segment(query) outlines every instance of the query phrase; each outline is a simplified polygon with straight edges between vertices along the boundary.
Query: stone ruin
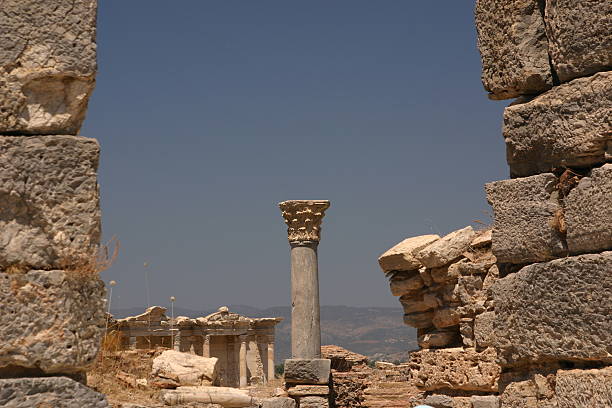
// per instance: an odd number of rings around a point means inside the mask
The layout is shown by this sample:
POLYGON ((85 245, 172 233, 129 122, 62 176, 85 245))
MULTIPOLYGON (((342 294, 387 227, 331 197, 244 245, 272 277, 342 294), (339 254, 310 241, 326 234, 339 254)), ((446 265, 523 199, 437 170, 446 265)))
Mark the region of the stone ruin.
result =
POLYGON ((97 254, 101 228, 97 174, 99 147, 97 140, 78 135, 95 82, 96 66, 96 26, 97 4, 95 0, 2 0, 0 4, 2 32, 0 36, 0 244, 0 337, 0 407, 108 407, 105 397, 83 385, 85 371, 94 363, 105 329, 104 286, 97 274, 97 254))
POLYGON ((183 316, 177 317, 173 323, 166 315, 166 308, 154 306, 149 308, 142 314, 112 321, 109 325, 109 332, 119 334, 119 350, 150 349, 164 347, 205 357, 217 357, 218 372, 216 386, 244 388, 248 385, 263 384, 274 378, 275 372, 274 351, 275 327, 283 318, 249 318, 229 311, 228 307, 222 307, 216 312, 207 316, 193 319, 183 316))
POLYGON ((518 98, 504 111, 503 130, 511 179, 489 183, 484 187, 495 216, 492 231, 476 233, 469 227, 441 237, 429 235, 406 239, 379 257, 380 266, 390 279, 391 292, 401 300, 406 324, 417 328, 420 350, 410 354, 408 382, 417 386, 423 395, 413 400, 436 407, 487 408, 563 408, 612 406, 612 131, 612 32, 611 27, 612 3, 606 0, 573 1, 533 0, 477 0, 476 23, 483 68, 482 79, 491 99, 518 98))

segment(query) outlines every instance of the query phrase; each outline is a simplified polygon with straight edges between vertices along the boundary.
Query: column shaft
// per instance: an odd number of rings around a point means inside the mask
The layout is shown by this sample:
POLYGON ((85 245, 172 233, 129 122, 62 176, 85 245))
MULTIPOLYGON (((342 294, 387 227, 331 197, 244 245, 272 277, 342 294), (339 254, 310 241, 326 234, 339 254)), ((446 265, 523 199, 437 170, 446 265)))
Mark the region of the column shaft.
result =
POLYGON ((247 349, 246 338, 240 335, 240 341, 239 364, 239 384, 240 388, 247 388, 247 349))
POLYGON ((267 378, 268 382, 274 380, 275 378, 274 344, 274 339, 272 338, 268 340, 267 349, 267 378))
POLYGON ((317 242, 291 243, 291 269, 292 303, 292 357, 308 359, 320 358, 321 354, 320 348, 321 344, 320 326, 319 291, 317 255, 317 242))
POLYGON ((206 357, 210 357, 210 335, 206 335, 204 336, 203 349, 203 356, 206 357))

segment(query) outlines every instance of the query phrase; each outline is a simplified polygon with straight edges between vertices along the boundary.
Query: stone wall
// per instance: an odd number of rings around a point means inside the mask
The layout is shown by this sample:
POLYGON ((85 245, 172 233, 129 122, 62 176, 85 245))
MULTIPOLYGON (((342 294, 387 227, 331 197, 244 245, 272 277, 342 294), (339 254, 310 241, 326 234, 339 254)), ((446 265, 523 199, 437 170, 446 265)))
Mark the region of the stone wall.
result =
POLYGON ((499 382, 499 403, 502 408, 528 407, 579 407, 612 406, 610 345, 612 341, 612 166, 612 34, 610 28, 612 3, 605 0, 560 0, 532 1, 538 12, 525 1, 477 0, 476 18, 483 69, 483 82, 494 98, 519 97, 504 111, 503 132, 511 178, 486 184, 487 197, 494 210, 492 250, 499 264, 500 277, 490 290, 494 309, 483 321, 484 334, 496 352, 502 371, 499 382), (501 52, 518 56, 509 64, 490 55, 501 52), (537 89, 528 86, 536 77, 546 84, 537 89), (497 28, 491 26, 494 15, 502 22, 497 28), (523 60, 543 69, 537 74, 523 60))
POLYGON ((104 397, 76 381, 84 378, 83 374, 95 360, 105 328, 104 286, 97 274, 96 256, 100 237, 100 214, 97 175, 99 148, 98 141, 77 135, 85 114, 89 97, 93 89, 96 69, 96 45, 95 40, 97 5, 95 0, 5 0, 0 3, 3 31, 0 37, 0 311, 0 406, 108 407, 104 397))

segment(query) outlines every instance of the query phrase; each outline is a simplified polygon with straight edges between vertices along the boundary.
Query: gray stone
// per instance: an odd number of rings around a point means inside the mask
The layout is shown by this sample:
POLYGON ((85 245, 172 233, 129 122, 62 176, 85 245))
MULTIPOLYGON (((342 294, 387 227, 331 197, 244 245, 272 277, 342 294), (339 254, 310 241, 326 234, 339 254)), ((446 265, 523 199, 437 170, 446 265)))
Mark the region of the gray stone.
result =
POLYGON ((299 408, 329 408, 329 402, 327 398, 316 396, 308 396, 299 398, 299 408))
POLYGON ((7 408, 81 408, 85 407, 92 408, 110 408, 104 395, 94 391, 82 384, 66 377, 41 377, 39 378, 28 378, 0 379, 0 406, 7 408))
POLYGON ((428 396, 424 399, 424 403, 431 406, 435 408, 453 408, 453 398, 449 396, 440 394, 434 394, 428 396))
POLYGON ((73 271, 37 271, 24 272, 14 271, 10 273, 0 273, 0 303, 2 307, 0 318, 0 369, 16 371, 23 369, 46 373, 74 373, 86 370, 95 360, 105 328, 104 297, 105 292, 103 282, 96 276, 81 275, 73 271))
POLYGON ((434 242, 440 238, 438 235, 424 235, 405 239, 381 255, 378 260, 380 267, 384 272, 397 271, 406 271, 417 270, 423 265, 413 256, 419 251, 428 245, 434 242))
POLYGON ((592 170, 590 177, 582 178, 576 187, 572 189, 568 196, 564 201, 565 207, 565 219, 567 227, 567 241, 568 249, 572 253, 595 252, 612 249, 612 164, 607 164, 602 167, 592 170))
POLYGON ((608 0, 546 0, 545 15, 545 22, 551 60, 559 79, 563 82, 579 77, 593 74, 599 71, 611 70, 612 64, 612 19, 612 3, 608 0))
POLYGON ((497 281, 492 288, 496 311, 494 323, 494 343, 502 365, 509 366, 528 362, 532 364, 560 360, 612 362, 609 347, 612 342, 612 289, 612 251, 599 254, 589 254, 571 257, 530 265, 497 281))
POLYGON ((97 6, 97 0, 47 0, 43 2, 36 0, 2 0, 2 33, 0 40, 0 133, 27 134, 76 134, 84 118, 89 96, 94 89, 96 66, 96 46, 95 41, 97 6))
POLYGON ((13 265, 27 265, 32 269, 63 268, 76 257, 90 257, 99 245, 100 225, 99 193, 96 175, 99 156, 99 145, 95 139, 70 136, 43 136, 21 137, 0 136, 0 202, 4 203, 0 211, 0 269, 13 265))
POLYGON ((476 347, 479 349, 487 348, 493 345, 493 337, 494 333, 493 328, 493 324, 495 317, 495 312, 485 312, 476 316, 474 322, 474 336, 476 343, 476 347))
POLYGON ((500 401, 498 396, 472 396, 472 408, 500 408, 500 401))
POLYGON ((272 398, 268 398, 263 400, 262 399, 261 408, 296 408, 296 402, 294 399, 287 397, 276 397, 272 398))
POLYGON ((565 244, 561 232, 555 228, 555 220, 562 212, 556 189, 558 180, 553 174, 543 174, 535 176, 517 179, 499 181, 486 184, 485 188, 488 202, 492 205, 494 213, 494 224, 492 238, 492 251, 497 258, 498 262, 520 264, 550 260, 566 254, 565 244))
POLYGON ((331 360, 327 359, 286 359, 284 367, 284 378, 287 383, 298 384, 306 384, 315 385, 319 384, 324 385, 329 383, 331 372, 331 360))
POLYGON ((612 407, 612 367, 607 367, 602 369, 557 371, 555 391, 559 408, 592 407, 612 407))
POLYGON ((576 79, 568 83, 557 86, 528 102, 513 104, 505 109, 503 130, 507 151, 507 161, 510 167, 511 177, 522 177, 551 171, 556 168, 565 167, 590 167, 602 164, 606 161, 606 151, 612 138, 612 72, 601 72, 590 77, 576 79))
POLYGON ((477 0, 475 12, 476 25, 478 34, 478 47, 481 55, 483 84, 492 99, 504 99, 511 98, 524 94, 536 94, 551 88, 553 84, 549 62, 548 47, 543 16, 537 0, 477 0))
POLYGON ((414 255, 422 264, 428 268, 438 268, 446 265, 461 257, 464 252, 468 249, 471 242, 476 234, 470 225, 468 227, 455 231, 434 242, 418 252, 414 255))

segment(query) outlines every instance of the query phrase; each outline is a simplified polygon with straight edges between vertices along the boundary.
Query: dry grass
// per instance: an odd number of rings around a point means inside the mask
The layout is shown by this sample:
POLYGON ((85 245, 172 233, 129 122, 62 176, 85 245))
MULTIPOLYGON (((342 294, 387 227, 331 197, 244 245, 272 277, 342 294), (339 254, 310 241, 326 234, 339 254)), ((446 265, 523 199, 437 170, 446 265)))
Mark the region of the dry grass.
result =
POLYGON ((77 252, 64 254, 59 261, 60 266, 70 277, 78 279, 89 279, 97 277, 103 271, 109 268, 114 262, 119 254, 120 244, 117 238, 113 237, 107 244, 101 245, 95 250, 89 253, 77 252))

